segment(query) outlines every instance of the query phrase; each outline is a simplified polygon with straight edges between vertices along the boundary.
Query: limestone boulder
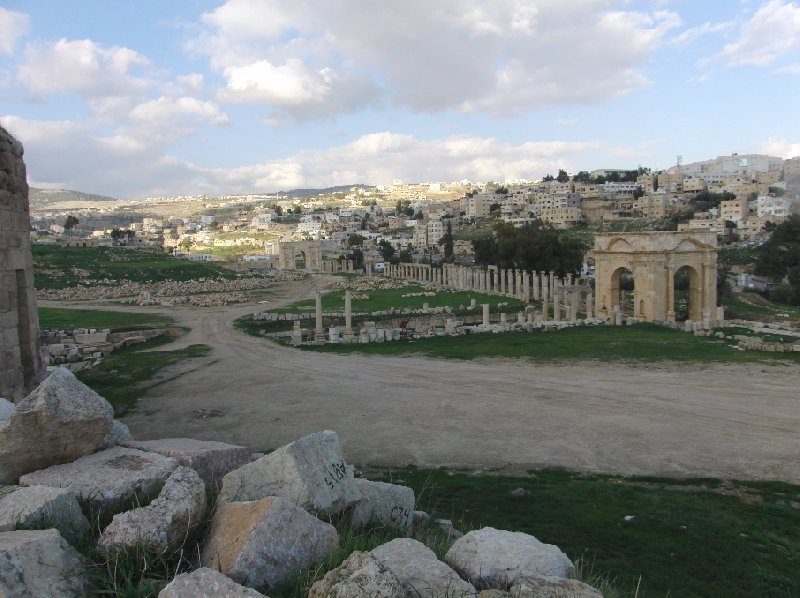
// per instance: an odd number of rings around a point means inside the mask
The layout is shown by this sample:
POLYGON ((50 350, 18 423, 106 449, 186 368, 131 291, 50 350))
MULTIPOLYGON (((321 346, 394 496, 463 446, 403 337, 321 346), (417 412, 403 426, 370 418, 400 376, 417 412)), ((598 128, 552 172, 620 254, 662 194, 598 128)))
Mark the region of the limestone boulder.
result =
POLYGON ((167 439, 140 441, 126 441, 123 446, 157 453, 177 459, 180 464, 193 469, 200 475, 207 487, 215 491, 219 490, 224 476, 228 473, 250 462, 250 453, 246 447, 232 445, 220 442, 199 440, 184 438, 171 438, 167 439))
POLYGON ((252 589, 239 585, 229 578, 212 569, 203 567, 192 572, 178 575, 158 594, 158 598, 264 598, 264 595, 252 589))
POLYGON ((204 483, 195 471, 180 465, 169 477, 158 497, 145 507, 140 508, 114 515, 112 522, 103 531, 98 542, 98 548, 105 553, 121 552, 139 545, 144 545, 156 551, 162 552, 192 536, 197 525, 202 522, 206 512, 206 495, 204 483))
POLYGON ((259 500, 269 496, 282 496, 290 499, 303 508, 317 511, 340 512, 356 502, 358 495, 353 486, 353 467, 345 463, 337 433, 330 431, 322 431, 301 438, 255 461, 225 475, 218 499, 218 503, 259 500))
POLYGON ((270 589, 283 582, 292 575, 323 559, 338 546, 338 535, 334 527, 309 514, 289 499, 281 497, 271 497, 256 501, 235 502, 222 505, 215 511, 205 544, 201 559, 203 566, 215 569, 237 582, 249 587, 270 589))
POLYGON ((0 422, 2 422, 9 418, 15 409, 15 405, 9 401, 3 398, 0 398, 0 422))
POLYGON ((46 469, 27 474, 20 478, 20 484, 28 486, 39 485, 70 489, 77 496, 88 501, 91 509, 106 518, 125 509, 125 502, 135 496, 151 495, 160 489, 161 485, 178 466, 177 460, 154 453, 119 447, 115 447, 79 458, 72 463, 52 466, 46 469))
POLYGON ((510 592, 515 598, 603 598, 602 593, 594 587, 573 579, 567 579, 549 576, 531 576, 518 578, 512 586, 510 592))
POLYGON ((65 539, 72 543, 89 531, 90 525, 82 511, 72 490, 42 486, 31 486, 29 487, 15 487, 14 491, 4 494, 0 493, 0 531, 11 531, 15 529, 57 529, 65 539))
POLYGON ((105 437, 99 449, 99 450, 103 450, 117 446, 123 445, 125 442, 132 441, 133 437, 127 425, 118 420, 113 420, 111 428, 105 437))
POLYGON ((574 563, 556 546, 542 543, 531 535, 486 527, 466 534, 455 542, 445 556, 446 562, 477 587, 491 589, 509 589, 519 577, 543 575, 562 578, 570 577, 574 571, 574 563))
POLYGON ((93 452, 102 442, 111 427, 113 418, 113 408, 106 400, 83 384, 67 368, 59 368, 43 381, 37 388, 21 401, 5 420, 0 421, 0 483, 13 483, 20 475, 45 468, 55 464, 67 463, 93 452))
POLYGON ((471 597, 477 595, 475 587, 461 578, 452 568, 438 559, 432 550, 420 542, 409 538, 397 538, 373 550, 369 553, 397 577, 403 589, 402 598, 431 598, 443 596, 471 597))
POLYGON ((88 595, 88 584, 85 576, 86 560, 67 543, 55 529, 44 530, 16 531, 0 532, 0 596, 23 598, 54 597, 82 597, 88 595))
POLYGON ((358 501, 349 512, 349 524, 356 529, 362 529, 372 524, 394 528, 404 533, 410 530, 413 522, 415 501, 414 492, 408 487, 358 478, 354 480, 354 487, 360 497, 358 501))
POLYGON ((356 551, 351 554, 339 567, 326 573, 323 579, 313 584, 308 593, 308 598, 393 598, 404 596, 405 592, 401 583, 386 565, 382 563, 369 553, 356 551))

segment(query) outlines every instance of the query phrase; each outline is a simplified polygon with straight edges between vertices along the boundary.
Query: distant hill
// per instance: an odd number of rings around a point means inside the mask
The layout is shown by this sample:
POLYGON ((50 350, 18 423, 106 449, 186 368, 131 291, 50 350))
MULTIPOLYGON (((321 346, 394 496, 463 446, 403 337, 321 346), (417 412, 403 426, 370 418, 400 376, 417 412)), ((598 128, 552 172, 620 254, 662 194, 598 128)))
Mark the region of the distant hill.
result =
POLYGON ((29 194, 29 198, 32 209, 40 209, 56 203, 75 202, 98 202, 119 201, 115 198, 80 192, 79 191, 56 189, 43 189, 30 187, 29 194))
POLYGON ((281 195, 285 197, 305 197, 323 194, 330 194, 340 192, 347 192, 354 188, 370 188, 373 186, 362 184, 353 184, 351 185, 336 186, 327 188, 309 189, 296 189, 280 192, 281 195))

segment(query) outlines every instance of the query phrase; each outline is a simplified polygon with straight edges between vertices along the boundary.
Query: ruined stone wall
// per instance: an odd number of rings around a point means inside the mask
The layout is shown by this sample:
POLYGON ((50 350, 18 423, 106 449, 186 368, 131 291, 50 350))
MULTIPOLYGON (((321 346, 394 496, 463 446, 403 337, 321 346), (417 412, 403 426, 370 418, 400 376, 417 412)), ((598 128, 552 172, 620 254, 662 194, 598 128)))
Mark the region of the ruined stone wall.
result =
POLYGON ((30 224, 28 192, 22 145, 0 126, 0 397, 14 401, 22 399, 37 383, 42 369, 39 351, 37 306, 33 278, 33 269, 30 245, 30 224))

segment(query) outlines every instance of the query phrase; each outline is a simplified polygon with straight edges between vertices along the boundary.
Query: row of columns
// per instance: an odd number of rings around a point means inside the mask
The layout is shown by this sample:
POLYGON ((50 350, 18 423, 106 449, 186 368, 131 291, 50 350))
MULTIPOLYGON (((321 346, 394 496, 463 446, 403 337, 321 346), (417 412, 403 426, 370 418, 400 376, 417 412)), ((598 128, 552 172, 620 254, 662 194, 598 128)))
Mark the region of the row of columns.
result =
POLYGON ((328 259, 322 261, 322 269, 323 273, 339 273, 341 272, 350 273, 354 272, 354 265, 353 260, 326 260, 328 259))

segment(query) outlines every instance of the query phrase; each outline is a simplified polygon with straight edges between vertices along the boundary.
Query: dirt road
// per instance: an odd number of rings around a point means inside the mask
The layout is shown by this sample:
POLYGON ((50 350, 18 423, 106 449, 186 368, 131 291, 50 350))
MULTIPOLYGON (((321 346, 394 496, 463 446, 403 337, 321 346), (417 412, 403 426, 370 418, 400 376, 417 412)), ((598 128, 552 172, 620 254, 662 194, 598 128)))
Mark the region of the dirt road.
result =
MULTIPOLYGON (((313 431, 330 428, 340 433, 347 458, 356 463, 438 465, 519 469, 531 467, 563 467, 588 471, 677 476, 708 476, 745 479, 779 479, 800 484, 800 367, 793 365, 692 365, 579 363, 542 365, 523 360, 489 359, 467 362, 410 357, 377 357, 325 355, 288 348, 235 331, 229 323, 239 314, 255 311, 251 305, 213 309, 178 308, 168 312, 193 331, 179 343, 204 342, 215 348, 200 368, 159 387, 139 404, 137 411, 124 419, 138 439, 183 436, 245 444, 254 451, 276 447, 313 431)), ((325 284, 324 278, 289 285, 274 304, 309 296, 313 284, 325 284)))

